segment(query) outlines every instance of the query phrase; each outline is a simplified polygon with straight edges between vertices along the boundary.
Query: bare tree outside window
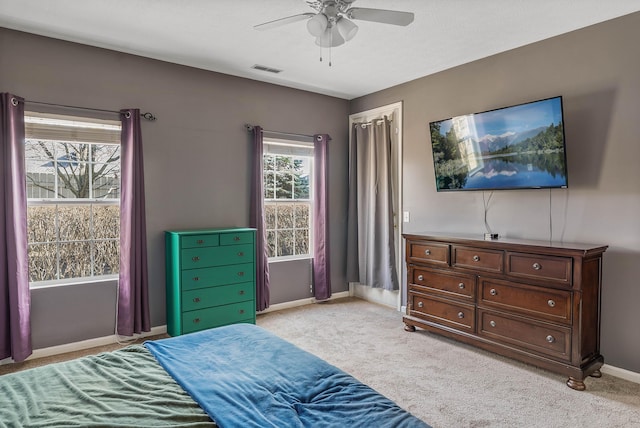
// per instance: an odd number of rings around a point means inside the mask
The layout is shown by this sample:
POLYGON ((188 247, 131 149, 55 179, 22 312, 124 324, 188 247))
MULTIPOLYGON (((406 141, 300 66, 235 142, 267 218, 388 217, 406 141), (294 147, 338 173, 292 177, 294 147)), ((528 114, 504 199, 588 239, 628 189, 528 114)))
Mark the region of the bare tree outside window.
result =
POLYGON ((116 274, 119 270, 119 246, 120 146, 115 144, 103 144, 37 139, 29 138, 28 133, 25 144, 26 181, 28 206, 27 214, 29 266, 30 281, 35 282, 116 274))

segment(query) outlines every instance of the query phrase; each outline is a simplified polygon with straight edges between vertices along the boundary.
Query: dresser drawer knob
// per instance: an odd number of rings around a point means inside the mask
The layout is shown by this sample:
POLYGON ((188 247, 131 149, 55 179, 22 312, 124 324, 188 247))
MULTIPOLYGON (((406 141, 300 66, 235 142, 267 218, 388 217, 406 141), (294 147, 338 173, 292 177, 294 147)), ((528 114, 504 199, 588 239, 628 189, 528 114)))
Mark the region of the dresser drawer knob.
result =
POLYGON ((424 279, 423 275, 419 275, 418 278, 419 281, 422 281, 424 279))
POLYGON ((245 290, 239 290, 239 295, 244 295, 245 294, 245 290))
POLYGON ((237 275, 241 277, 244 276, 244 272, 238 272, 237 275))
POLYGON ((432 252, 428 249, 427 249, 424 251, 425 255, 429 256, 431 253, 432 252))
POLYGON ((244 314, 245 312, 245 310, 244 309, 240 309, 239 312, 239 314, 244 314))
POLYGON ((199 277, 194 277, 192 278, 194 282, 195 280, 196 282, 199 281, 199 277))
POLYGON ((492 320, 491 320, 489 324, 490 324, 491 327, 496 327, 496 322, 492 320))
POLYGON ((535 264, 534 262, 532 266, 534 270, 541 270, 542 268, 541 264, 540 264, 536 262, 535 264))
POLYGON ((553 308, 554 306, 555 308, 556 303, 555 301, 550 299, 549 301, 548 299, 548 306, 553 308))
POLYGON ((239 252, 236 254, 240 257, 243 257, 244 256, 244 252, 239 252))
POLYGON ((200 239, 195 242, 199 245, 201 245, 205 243, 205 241, 204 240, 200 239))
POLYGON ((474 255, 473 257, 473 261, 478 262, 480 259, 481 258, 477 255, 474 255))
POLYGON ((194 323, 196 324, 200 322, 200 318, 197 318, 193 320, 193 324, 194 323))
POLYGON ((423 302, 418 302, 418 306, 419 308, 423 308, 424 305, 423 302))
POLYGON ((463 319, 464 317, 464 313, 462 312, 458 312, 457 316, 459 317, 457 318, 463 319))
POLYGON ((490 288, 490 293, 492 296, 496 296, 498 294, 497 290, 492 288, 491 290, 490 288))
POLYGON ((546 337, 546 341, 550 343, 554 343, 555 342, 555 338, 551 335, 549 335, 546 337))
POLYGON ((458 288, 460 289, 464 289, 465 288, 465 284, 461 282, 458 284, 458 288))
POLYGON ((198 297, 194 297, 196 298, 193 298, 193 302, 196 303, 198 303, 202 300, 198 297))
POLYGON ((240 237, 236 235, 235 237, 234 235, 234 241, 236 241, 236 242, 240 240, 241 239, 240 237))
POLYGON ((198 262, 200 260, 198 256, 194 256, 196 257, 192 257, 192 261, 194 262, 198 262))

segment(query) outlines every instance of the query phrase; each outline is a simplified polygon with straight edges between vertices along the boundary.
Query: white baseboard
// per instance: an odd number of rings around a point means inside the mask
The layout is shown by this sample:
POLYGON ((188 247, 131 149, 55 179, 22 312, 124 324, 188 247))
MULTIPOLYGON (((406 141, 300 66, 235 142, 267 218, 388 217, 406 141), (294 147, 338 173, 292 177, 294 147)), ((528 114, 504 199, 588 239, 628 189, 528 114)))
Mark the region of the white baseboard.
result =
POLYGON ((601 369, 601 372, 609 375, 640 384, 640 373, 635 372, 613 366, 604 364, 601 369))
MULTIPOLYGON (((34 350, 32 354, 26 359, 29 360, 78 351, 91 348, 113 344, 118 342, 118 337, 114 335, 90 339, 82 341, 55 346, 44 348, 34 350)), ((161 326, 152 327, 150 331, 134 336, 136 338, 141 338, 163 334, 167 331, 166 325, 161 326)), ((10 359, 1 361, 0 364, 13 362, 10 359)))
MULTIPOLYGON (((291 308, 312 304, 316 303, 319 301, 312 297, 312 298, 301 299, 299 300, 270 305, 269 307, 263 311, 258 312, 258 315, 291 308)), ((350 293, 347 291, 343 292, 333 293, 331 297, 327 300, 334 300, 342 298, 350 297, 350 293)))

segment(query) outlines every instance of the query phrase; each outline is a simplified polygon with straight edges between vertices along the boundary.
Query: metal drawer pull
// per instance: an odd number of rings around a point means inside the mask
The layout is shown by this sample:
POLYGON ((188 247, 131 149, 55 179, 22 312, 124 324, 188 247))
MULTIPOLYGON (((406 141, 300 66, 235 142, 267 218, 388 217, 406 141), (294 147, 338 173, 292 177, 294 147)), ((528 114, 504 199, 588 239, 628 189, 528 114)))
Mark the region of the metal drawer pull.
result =
POLYGON ((192 257, 192 261, 197 262, 200 260, 198 256, 194 256, 196 257, 192 257))
POLYGON ((461 282, 461 283, 458 284, 459 289, 463 289, 465 288, 465 284, 461 282))
POLYGON ((419 275, 418 278, 419 281, 422 281, 424 279, 423 275, 419 275))
POLYGON ((492 296, 496 296, 498 294, 497 290, 492 288, 491 290, 490 288, 490 293, 492 296))
POLYGON ((194 303, 198 303, 202 300, 198 297, 195 297, 193 300, 194 303))
POLYGON ((239 252, 236 254, 240 257, 243 257, 244 256, 244 252, 239 252))
POLYGON ((418 306, 419 308, 423 308, 424 305, 423 302, 418 302, 418 306))
POLYGON ((196 324, 200 322, 200 318, 197 318, 193 320, 193 323, 197 323, 196 324))
POLYGON ((458 312, 458 318, 463 319, 464 317, 464 313, 462 312, 458 312))
POLYGON ((493 321, 489 321, 491 322, 489 323, 491 327, 496 327, 496 322, 492 320, 493 321))
POLYGON ((477 255, 474 255, 473 257, 473 261, 478 262, 480 259, 481 258, 477 255))
POLYGON ((193 277, 193 279, 192 277, 193 281, 199 281, 199 277, 193 277))
POLYGON ((552 343, 556 342, 555 341, 555 339, 552 335, 548 335, 546 338, 547 342, 552 343))
POLYGON ((239 241, 241 238, 239 236, 235 236, 234 239, 234 241, 239 241))
POLYGON ((237 275, 242 277, 243 275, 244 277, 244 272, 238 272, 237 275))
POLYGON ((245 310, 244 312, 244 309, 240 309, 239 312, 239 314, 244 314, 245 310))
POLYGON ((548 300, 548 302, 547 302, 549 307, 553 307, 551 308, 555 307, 556 304, 554 300, 548 300))
POLYGON ((240 295, 244 295, 245 293, 245 291, 244 290, 240 290, 239 293, 240 295))
POLYGON ((534 270, 541 270, 542 268, 541 264, 540 264, 536 262, 535 264, 534 262, 532 266, 534 270))
POLYGON ((425 253, 425 255, 429 256, 431 253, 429 249, 426 249, 424 253, 425 253))
POLYGON ((200 245, 201 245, 205 243, 205 241, 201 239, 200 239, 195 242, 200 245))

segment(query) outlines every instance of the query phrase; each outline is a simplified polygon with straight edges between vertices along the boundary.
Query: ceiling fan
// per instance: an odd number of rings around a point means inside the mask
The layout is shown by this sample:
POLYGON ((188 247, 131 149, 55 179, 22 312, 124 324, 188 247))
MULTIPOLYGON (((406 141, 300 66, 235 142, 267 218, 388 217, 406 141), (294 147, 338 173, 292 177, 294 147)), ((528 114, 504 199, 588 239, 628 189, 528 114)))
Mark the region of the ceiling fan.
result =
POLYGON ((298 21, 307 20, 307 29, 312 36, 316 37, 315 42, 318 46, 329 48, 339 46, 352 39, 358 31, 358 26, 350 20, 358 20, 404 26, 409 25, 414 19, 414 14, 410 12, 368 8, 350 7, 355 0, 304 0, 316 13, 304 13, 274 20, 253 26, 257 30, 267 30, 298 21))

